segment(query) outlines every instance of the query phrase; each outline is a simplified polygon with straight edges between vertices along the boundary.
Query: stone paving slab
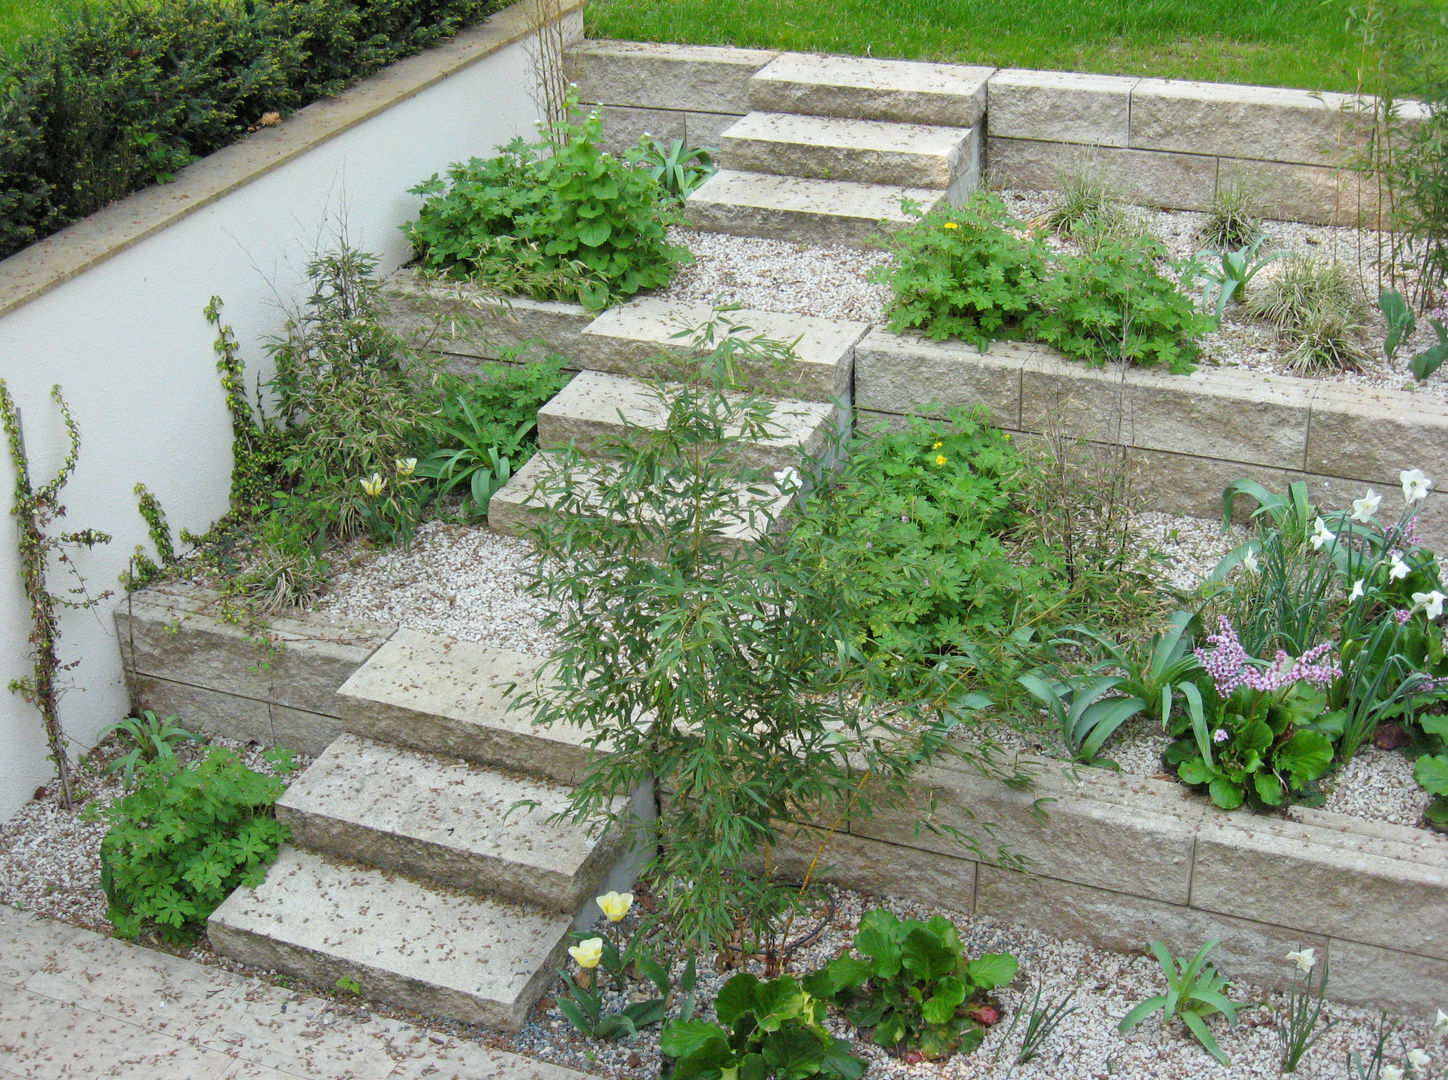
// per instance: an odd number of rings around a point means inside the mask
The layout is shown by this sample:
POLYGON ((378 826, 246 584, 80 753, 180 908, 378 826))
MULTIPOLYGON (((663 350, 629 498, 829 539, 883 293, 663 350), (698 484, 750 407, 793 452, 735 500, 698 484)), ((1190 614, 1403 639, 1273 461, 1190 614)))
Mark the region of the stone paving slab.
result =
POLYGON ((105 1077, 115 1080, 516 1080, 586 1080, 584 1074, 431 1031, 403 1021, 374 1016, 364 1019, 322 998, 261 983, 248 977, 127 943, 0 905, 0 1077, 11 1080, 105 1077))
POLYGON ((750 108, 763 111, 805 113, 860 119, 967 127, 977 124, 986 109, 986 83, 994 68, 785 52, 760 69, 749 83, 750 108))

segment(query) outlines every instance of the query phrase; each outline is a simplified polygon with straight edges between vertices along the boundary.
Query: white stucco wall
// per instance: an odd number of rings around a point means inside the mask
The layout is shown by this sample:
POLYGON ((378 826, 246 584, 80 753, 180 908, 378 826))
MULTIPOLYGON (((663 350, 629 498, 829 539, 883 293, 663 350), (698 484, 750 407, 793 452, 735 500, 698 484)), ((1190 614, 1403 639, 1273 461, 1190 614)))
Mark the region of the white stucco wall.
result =
MULTIPOLYGON (((534 129, 537 111, 522 11, 505 10, 435 53, 407 60, 334 101, 297 114, 278 131, 265 130, 183 173, 176 184, 137 195, 0 266, 0 372, 21 411, 35 483, 49 478, 66 451, 62 421, 48 394, 59 383, 83 434, 79 467, 63 494, 68 528, 94 527, 114 534, 113 542, 74 561, 91 592, 115 588, 135 545, 148 542, 132 490, 139 480, 158 496, 173 529, 205 530, 226 508, 231 462, 229 422, 215 368, 214 335, 202 312, 211 295, 224 299, 223 319, 237 329, 251 382, 263 363, 262 342, 284 328, 280 298, 297 299, 308 259, 345 225, 350 243, 380 255, 384 273, 400 265, 409 255, 399 228, 420 202, 406 190, 434 172, 534 129), (303 131, 309 144, 277 166, 276 147, 303 131), (93 234, 98 228, 127 246, 111 255, 93 234), (158 200, 176 208, 157 215, 158 200)), ((61 657, 79 664, 66 674, 62 716, 76 752, 92 745, 99 730, 125 715, 128 706, 112 613, 120 595, 91 610, 63 613, 61 657)), ((17 696, 0 692, 0 820, 7 818, 53 775, 38 714, 17 696)), ((28 618, 19 580, 13 524, 0 519, 0 685, 29 671, 28 618)), ((0 507, 9 511, 15 476, 8 455, 0 455, 0 507)), ((55 591, 69 585, 64 567, 53 569, 55 591)))

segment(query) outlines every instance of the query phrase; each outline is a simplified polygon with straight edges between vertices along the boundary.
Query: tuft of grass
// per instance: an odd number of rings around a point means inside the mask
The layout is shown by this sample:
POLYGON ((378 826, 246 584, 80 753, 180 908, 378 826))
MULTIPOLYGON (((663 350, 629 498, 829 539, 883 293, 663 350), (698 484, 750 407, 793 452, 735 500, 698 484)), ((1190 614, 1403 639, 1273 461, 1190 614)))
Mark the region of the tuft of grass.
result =
POLYGON ((1292 372, 1305 375, 1322 372, 1359 370, 1366 356, 1353 339, 1363 328, 1363 324, 1346 311, 1334 309, 1325 309, 1314 314, 1306 324, 1290 332, 1288 336, 1295 344, 1284 359, 1287 366, 1292 372))
POLYGON ((1128 230, 1129 217, 1119 194, 1114 187, 1089 166, 1082 165, 1057 173, 1057 192, 1049 209, 1043 219, 1044 224, 1060 237, 1075 238, 1091 234, 1119 235, 1128 230))
POLYGON ((1251 246, 1263 235, 1260 190, 1256 183, 1244 177, 1232 176, 1219 186, 1198 234, 1199 240, 1206 246, 1218 252, 1225 252, 1251 246))
POLYGON ((1357 370, 1365 357, 1353 338, 1363 330, 1367 313, 1355 271, 1339 260, 1329 260, 1295 253, 1282 261, 1276 274, 1242 304, 1245 315, 1270 322, 1281 336, 1294 345, 1285 360, 1290 370, 1302 374, 1334 370, 1357 370))

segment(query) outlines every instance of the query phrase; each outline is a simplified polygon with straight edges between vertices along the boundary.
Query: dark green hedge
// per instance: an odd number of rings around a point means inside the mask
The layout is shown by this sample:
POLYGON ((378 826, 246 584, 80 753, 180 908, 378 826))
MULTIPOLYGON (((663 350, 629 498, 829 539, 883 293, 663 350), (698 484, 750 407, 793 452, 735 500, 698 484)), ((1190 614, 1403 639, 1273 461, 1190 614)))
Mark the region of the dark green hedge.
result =
POLYGON ((286 114, 318 98, 334 94, 361 77, 451 35, 503 5, 497 0, 145 0, 113 4, 103 0, 92 10, 20 47, 14 57, 0 56, 0 257, 7 256, 133 191, 167 178, 190 162, 238 139, 269 110, 286 114))

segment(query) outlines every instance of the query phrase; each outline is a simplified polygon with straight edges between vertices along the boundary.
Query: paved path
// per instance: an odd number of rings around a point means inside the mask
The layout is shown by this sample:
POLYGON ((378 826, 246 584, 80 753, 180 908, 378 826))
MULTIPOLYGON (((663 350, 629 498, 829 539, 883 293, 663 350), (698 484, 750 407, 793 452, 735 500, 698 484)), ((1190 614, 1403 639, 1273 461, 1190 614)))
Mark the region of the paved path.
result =
POLYGON ((430 1032, 403 1022, 376 1016, 365 1022, 339 1011, 326 999, 269 986, 248 978, 31 915, 0 904, 0 1078, 34 1080, 68 1078, 122 1078, 126 1080, 532 1080, 586 1080, 582 1074, 430 1032))

